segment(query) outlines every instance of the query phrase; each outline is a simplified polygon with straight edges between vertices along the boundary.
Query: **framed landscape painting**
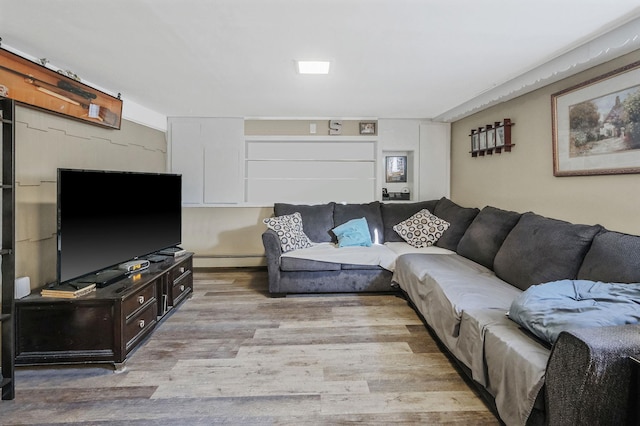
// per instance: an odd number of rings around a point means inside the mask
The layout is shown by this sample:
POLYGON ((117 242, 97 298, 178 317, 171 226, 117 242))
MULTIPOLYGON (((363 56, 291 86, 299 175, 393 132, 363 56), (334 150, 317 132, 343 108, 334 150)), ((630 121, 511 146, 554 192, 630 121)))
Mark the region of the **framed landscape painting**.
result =
POLYGON ((629 65, 552 95, 552 119, 554 176, 563 176, 640 173, 640 61, 629 65))

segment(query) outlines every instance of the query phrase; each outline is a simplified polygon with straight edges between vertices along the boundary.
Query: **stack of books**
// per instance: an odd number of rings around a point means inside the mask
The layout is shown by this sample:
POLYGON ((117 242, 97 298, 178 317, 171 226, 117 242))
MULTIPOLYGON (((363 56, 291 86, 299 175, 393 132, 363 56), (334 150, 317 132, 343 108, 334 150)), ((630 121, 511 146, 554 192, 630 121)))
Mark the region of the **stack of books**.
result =
POLYGON ((75 286, 73 287, 69 285, 59 286, 51 288, 44 287, 41 291, 41 296, 45 297, 68 298, 72 299, 81 297, 86 295, 96 290, 96 283, 91 283, 80 286, 75 286))

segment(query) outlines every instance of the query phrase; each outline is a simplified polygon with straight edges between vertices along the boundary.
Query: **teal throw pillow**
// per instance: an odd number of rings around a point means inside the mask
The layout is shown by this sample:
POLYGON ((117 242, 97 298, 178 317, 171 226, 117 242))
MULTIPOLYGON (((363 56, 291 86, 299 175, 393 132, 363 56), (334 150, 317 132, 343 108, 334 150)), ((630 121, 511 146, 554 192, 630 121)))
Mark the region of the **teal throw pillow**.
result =
POLYGON ((360 246, 364 246, 368 247, 372 245, 371 235, 370 234, 368 224, 364 217, 357 219, 353 219, 332 229, 338 240, 338 247, 360 246))

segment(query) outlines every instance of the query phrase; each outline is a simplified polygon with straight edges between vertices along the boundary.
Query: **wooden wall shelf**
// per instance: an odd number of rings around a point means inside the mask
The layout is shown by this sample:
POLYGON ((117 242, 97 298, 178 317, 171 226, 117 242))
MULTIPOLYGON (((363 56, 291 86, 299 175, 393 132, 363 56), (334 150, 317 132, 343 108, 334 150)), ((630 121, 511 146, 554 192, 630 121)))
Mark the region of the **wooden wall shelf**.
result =
POLYGON ((88 123, 114 129, 121 129, 122 101, 119 96, 114 97, 67 76, 3 49, 0 49, 0 79, 4 96, 28 106, 44 110, 88 123))
POLYGON ((14 399, 15 395, 14 367, 15 347, 14 335, 15 311, 14 291, 15 281, 15 194, 14 190, 15 168, 15 101, 0 97, 0 115, 2 119, 2 126, 0 173, 0 203, 2 210, 1 241, 0 248, 1 298, 0 318, 1 342, 0 358, 1 366, 1 396, 4 401, 14 399))
POLYGON ((512 147, 516 145, 511 140, 511 127, 516 124, 506 117, 502 122, 495 122, 476 129, 472 129, 470 134, 471 142, 471 149, 470 153, 472 157, 479 157, 487 155, 499 154, 503 152, 511 152, 512 147))

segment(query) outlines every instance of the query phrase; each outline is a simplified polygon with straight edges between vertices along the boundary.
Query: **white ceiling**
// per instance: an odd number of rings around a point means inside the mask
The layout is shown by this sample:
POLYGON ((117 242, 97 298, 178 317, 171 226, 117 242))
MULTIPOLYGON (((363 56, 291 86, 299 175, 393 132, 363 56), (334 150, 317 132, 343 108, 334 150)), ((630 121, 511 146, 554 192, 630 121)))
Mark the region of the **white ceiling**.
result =
POLYGON ((0 35, 3 45, 37 58, 46 57, 54 66, 73 71, 86 81, 151 110, 167 116, 312 117, 344 117, 429 118, 437 116, 601 34, 640 15, 639 0, 207 0, 0 0, 0 35), (297 59, 333 61, 329 76, 298 76, 294 64, 297 59))

